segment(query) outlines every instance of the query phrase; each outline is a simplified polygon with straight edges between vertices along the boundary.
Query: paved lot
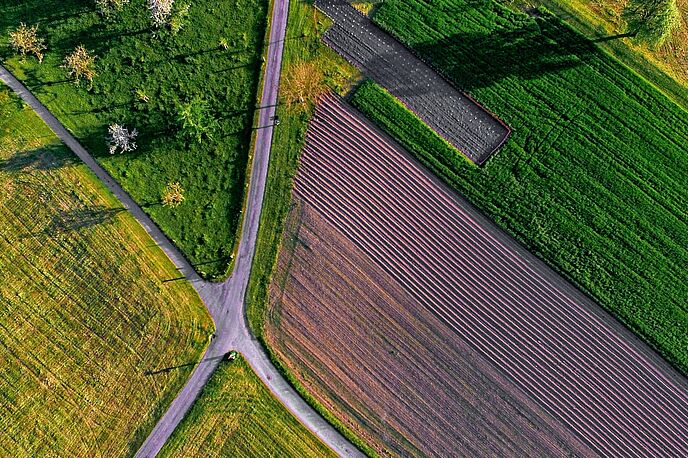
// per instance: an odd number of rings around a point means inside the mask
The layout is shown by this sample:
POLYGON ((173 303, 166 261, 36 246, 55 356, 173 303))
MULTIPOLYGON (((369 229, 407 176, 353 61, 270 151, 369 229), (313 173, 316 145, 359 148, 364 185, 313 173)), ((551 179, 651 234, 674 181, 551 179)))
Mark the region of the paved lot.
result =
POLYGON ((455 88, 390 35, 383 31, 344 0, 316 0, 316 6, 334 21, 334 25, 325 33, 324 41, 351 63, 359 68, 369 77, 392 93, 431 127, 474 162, 481 164, 502 145, 509 135, 509 129, 488 112, 455 88))

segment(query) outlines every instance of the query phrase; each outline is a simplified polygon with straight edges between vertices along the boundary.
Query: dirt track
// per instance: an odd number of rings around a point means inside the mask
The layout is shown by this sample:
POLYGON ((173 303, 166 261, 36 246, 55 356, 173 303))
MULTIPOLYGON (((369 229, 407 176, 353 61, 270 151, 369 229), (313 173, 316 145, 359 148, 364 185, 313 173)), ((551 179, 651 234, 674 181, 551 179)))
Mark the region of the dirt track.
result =
POLYGON ((280 259, 280 274, 273 285, 273 339, 302 380, 318 392, 321 400, 354 424, 361 420, 361 434, 394 450, 441 455, 442 446, 456 441, 459 455, 548 455, 572 450, 576 455, 635 456, 688 456, 688 386, 686 380, 625 328, 421 168, 400 149, 349 108, 330 98, 322 103, 310 127, 294 192, 305 210, 299 237, 284 239, 293 257, 280 259), (373 335, 357 343, 348 335, 373 335), (417 416, 434 419, 419 426, 417 416), (445 390, 456 390, 457 394, 444 397, 445 390), (377 346, 393 352, 386 356, 377 346), (433 325, 428 313, 439 319, 433 325), (479 448, 486 440, 490 449, 479 448), (525 416, 528 426, 519 423, 525 416))
POLYGON ((502 145, 509 135, 509 130, 488 112, 455 88, 390 35, 383 31, 344 0, 316 0, 316 6, 331 18, 335 24, 323 35, 325 42, 354 65, 362 69, 365 74, 394 95, 438 133, 473 161, 481 165, 502 145))

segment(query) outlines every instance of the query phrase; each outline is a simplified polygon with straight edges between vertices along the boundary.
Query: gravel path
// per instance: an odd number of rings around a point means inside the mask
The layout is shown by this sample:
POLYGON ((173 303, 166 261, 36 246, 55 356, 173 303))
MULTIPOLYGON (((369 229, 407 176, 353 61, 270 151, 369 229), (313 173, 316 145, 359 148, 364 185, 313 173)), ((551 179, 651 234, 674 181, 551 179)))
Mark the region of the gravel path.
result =
POLYGON ((215 322, 216 334, 187 383, 137 452, 137 457, 155 457, 198 396, 224 355, 232 349, 242 353, 252 368, 278 399, 311 431, 340 456, 355 457, 364 456, 307 404, 273 366, 260 343, 251 334, 244 313, 244 298, 253 259, 264 192, 273 130, 271 118, 275 113, 289 0, 276 0, 274 4, 269 47, 259 118, 259 126, 253 160, 248 199, 237 259, 232 276, 222 284, 203 281, 180 252, 124 190, 95 160, 35 96, 0 64, 0 79, 21 97, 48 125, 66 145, 83 161, 131 213, 175 264, 182 275, 189 280, 202 298, 215 322))
POLYGON ((505 142, 509 135, 509 129, 474 101, 456 89, 426 64, 416 57, 397 40, 385 32, 343 0, 316 0, 316 6, 333 20, 335 24, 324 34, 324 41, 351 63, 361 69, 369 77, 388 90, 431 127, 475 163, 482 164, 505 142))

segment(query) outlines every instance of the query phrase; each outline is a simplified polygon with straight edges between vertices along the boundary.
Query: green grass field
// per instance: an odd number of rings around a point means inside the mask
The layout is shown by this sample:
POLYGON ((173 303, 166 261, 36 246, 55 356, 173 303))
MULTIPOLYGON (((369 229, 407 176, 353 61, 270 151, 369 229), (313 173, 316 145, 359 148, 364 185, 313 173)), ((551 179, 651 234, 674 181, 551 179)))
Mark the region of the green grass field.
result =
POLYGON ((688 114, 619 63, 590 44, 562 22, 543 11, 538 19, 510 11, 491 1, 441 0, 432 8, 423 8, 421 0, 388 0, 378 9, 374 19, 506 122, 514 130, 510 141, 481 169, 452 156, 440 142, 425 143, 422 138, 431 138, 417 119, 381 90, 366 84, 354 98, 356 105, 404 144, 435 172, 536 253, 589 293, 620 320, 646 340, 682 371, 688 374, 688 311, 686 302, 688 279, 688 191, 685 173, 688 168, 688 114))
POLYGON ((337 456, 323 444, 307 429, 270 393, 243 358, 239 356, 236 360, 222 363, 213 375, 199 397, 161 451, 160 457, 289 457, 300 458, 337 456))
MULTIPOLYGON (((632 39, 616 39, 600 42, 602 47, 654 85, 686 109, 688 109, 688 31, 686 11, 688 4, 685 0, 677 0, 679 6, 684 12, 684 23, 666 43, 655 50, 632 39)), ((626 2, 625 0, 597 0, 592 2, 587 0, 533 0, 534 4, 547 7, 588 37, 594 39, 612 36, 625 32, 625 23, 619 16, 626 2)))
POLYGON ((185 381, 205 348, 213 324, 198 296, 186 281, 163 282, 178 276, 177 270, 136 221, 120 205, 91 172, 70 153, 34 113, 22 105, 4 86, 0 88, 0 323, 0 456, 132 456, 185 381), (176 366, 183 366, 149 375, 145 374, 176 366))
POLYGON ((227 275, 242 204, 246 164, 251 136, 267 8, 265 0, 196 0, 191 2, 186 25, 175 37, 169 31, 154 39, 145 0, 133 0, 112 20, 103 19, 95 11, 95 2, 72 0, 9 0, 0 3, 0 55, 11 71, 27 84, 30 88, 99 160, 102 164, 143 207, 205 277, 219 278, 227 275), (198 143, 179 134, 178 107, 194 99, 205 100, 210 114, 219 123, 213 137, 198 143), (43 64, 39 65, 35 58, 21 59, 12 55, 8 46, 8 32, 21 22, 39 26, 39 35, 45 37, 48 50, 43 64), (86 83, 78 87, 68 80, 65 70, 60 67, 64 56, 81 43, 96 55, 97 74, 91 90, 86 83), (140 131, 137 151, 114 156, 109 155, 106 143, 107 125, 118 123, 140 131), (179 181, 186 191, 184 203, 175 209, 160 205, 161 193, 169 181, 179 181), (139 99, 136 90, 142 90, 149 98, 148 103, 139 99), (219 45, 222 38, 227 40, 228 50, 219 45))

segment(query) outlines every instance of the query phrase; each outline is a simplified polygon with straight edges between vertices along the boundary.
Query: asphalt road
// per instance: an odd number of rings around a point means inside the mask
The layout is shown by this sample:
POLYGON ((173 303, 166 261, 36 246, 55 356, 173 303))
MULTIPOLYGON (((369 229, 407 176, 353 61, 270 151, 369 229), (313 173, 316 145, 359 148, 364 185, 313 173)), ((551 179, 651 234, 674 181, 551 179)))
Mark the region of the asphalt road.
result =
POLYGON ((56 134, 96 175, 133 215, 191 283, 204 301, 215 323, 217 333, 190 378, 138 451, 136 457, 155 457, 198 396, 224 355, 231 350, 240 351, 256 373, 280 401, 311 431, 340 456, 356 457, 364 456, 304 401, 274 367, 260 343, 251 334, 244 312, 244 299, 253 260, 266 180, 273 130, 272 118, 275 114, 289 0, 276 0, 273 8, 271 29, 261 105, 259 109, 259 125, 253 159, 249 191, 238 254, 232 276, 224 283, 210 283, 203 280, 174 245, 120 186, 95 160, 35 96, 0 64, 0 79, 21 97, 48 125, 56 134))

